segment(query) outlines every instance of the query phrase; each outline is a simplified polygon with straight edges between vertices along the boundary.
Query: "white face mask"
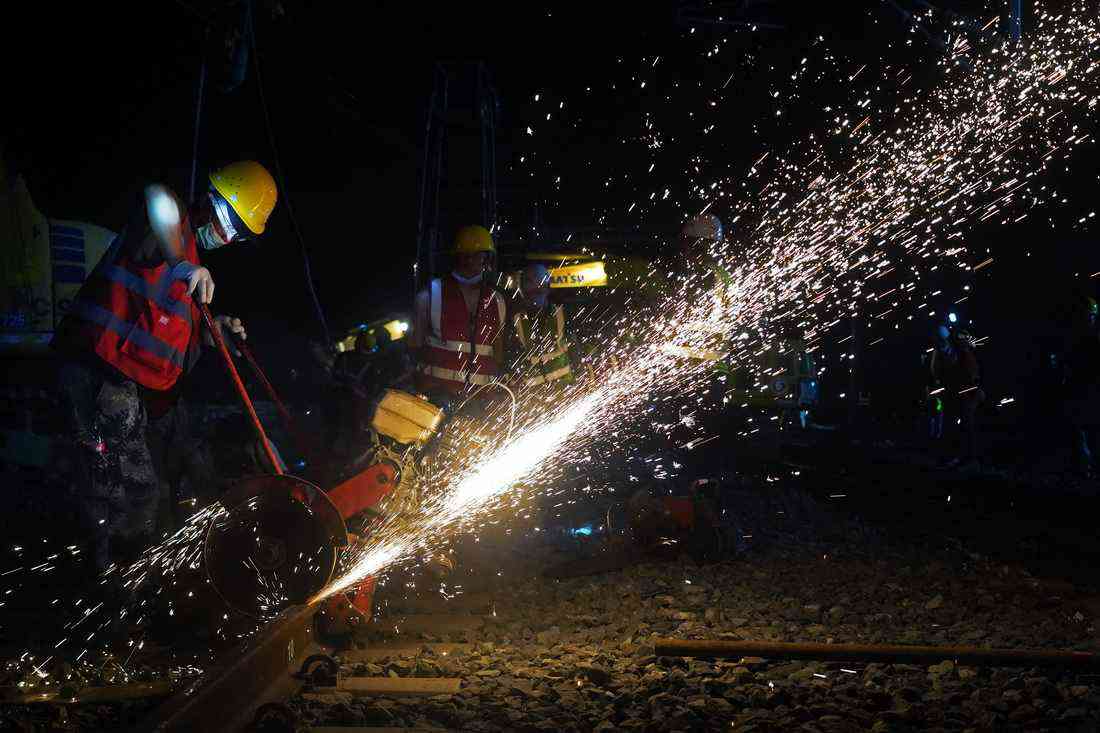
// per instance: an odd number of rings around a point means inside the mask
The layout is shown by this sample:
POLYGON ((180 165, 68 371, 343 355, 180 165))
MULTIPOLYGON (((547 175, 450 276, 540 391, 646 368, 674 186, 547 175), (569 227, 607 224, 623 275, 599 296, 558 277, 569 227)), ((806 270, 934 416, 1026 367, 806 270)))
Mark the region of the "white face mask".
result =
POLYGON ((484 272, 480 272, 476 275, 468 278, 463 276, 456 272, 452 272, 452 276, 459 282, 462 284, 467 285, 477 284, 481 282, 484 272))
POLYGON ((222 230, 226 236, 226 243, 234 241, 238 238, 238 234, 233 223, 233 218, 230 213, 228 204, 224 199, 219 196, 211 195, 211 201, 213 210, 217 218, 222 230))
POLYGON ((210 222, 199 228, 196 232, 196 238, 201 248, 205 250, 213 250, 228 244, 220 238, 214 226, 210 222))

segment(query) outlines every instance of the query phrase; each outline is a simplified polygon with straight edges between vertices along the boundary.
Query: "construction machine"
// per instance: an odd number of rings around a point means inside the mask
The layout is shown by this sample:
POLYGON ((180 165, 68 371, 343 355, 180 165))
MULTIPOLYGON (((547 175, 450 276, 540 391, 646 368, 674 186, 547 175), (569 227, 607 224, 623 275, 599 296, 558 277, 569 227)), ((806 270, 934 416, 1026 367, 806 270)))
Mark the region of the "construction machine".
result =
MULTIPOLYGON (((215 591, 231 608, 247 616, 265 617, 293 605, 308 602, 327 586, 349 548, 365 542, 385 511, 404 511, 416 506, 414 479, 417 460, 445 419, 444 410, 421 397, 398 390, 387 390, 375 407, 369 434, 370 459, 355 475, 326 490, 304 479, 289 474, 258 418, 219 331, 211 329, 226 365, 273 472, 241 480, 221 497, 222 511, 214 512, 205 535, 202 558, 206 573, 215 591)), ((343 593, 333 594, 321 610, 342 625, 369 618, 375 580, 370 576, 343 593)), ((263 377, 260 382, 270 389, 270 383, 263 377)), ((203 309, 204 320, 210 311, 203 309)))

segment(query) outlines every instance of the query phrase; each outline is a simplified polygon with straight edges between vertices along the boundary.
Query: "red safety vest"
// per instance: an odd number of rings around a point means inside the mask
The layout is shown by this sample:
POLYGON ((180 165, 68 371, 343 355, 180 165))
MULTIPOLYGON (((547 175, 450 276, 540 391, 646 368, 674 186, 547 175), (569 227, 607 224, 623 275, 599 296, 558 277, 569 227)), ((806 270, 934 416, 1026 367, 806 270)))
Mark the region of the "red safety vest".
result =
POLYGON ((431 329, 426 335, 419 366, 418 388, 426 393, 442 391, 458 394, 467 389, 489 384, 500 370, 492 349, 506 321, 505 304, 499 293, 489 287, 477 306, 475 318, 471 318, 458 282, 451 276, 441 279, 433 279, 429 286, 429 310, 431 329))
MULTIPOLYGON (((187 291, 187 281, 173 279, 167 261, 152 267, 135 264, 121 248, 124 236, 120 234, 81 288, 59 332, 66 348, 94 353, 128 378, 149 389, 160 391, 171 389, 189 364, 193 363, 199 352, 199 310, 187 291)), ((198 252, 193 232, 185 216, 180 227, 184 235, 184 254, 186 261, 199 266, 198 252)))

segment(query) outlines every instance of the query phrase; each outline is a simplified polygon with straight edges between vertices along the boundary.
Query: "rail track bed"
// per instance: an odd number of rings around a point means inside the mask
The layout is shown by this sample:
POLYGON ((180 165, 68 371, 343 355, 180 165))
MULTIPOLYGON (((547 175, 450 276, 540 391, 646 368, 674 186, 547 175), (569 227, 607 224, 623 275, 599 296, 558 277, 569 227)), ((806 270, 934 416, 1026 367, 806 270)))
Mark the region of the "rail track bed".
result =
POLYGON ((1000 565, 951 546, 900 550, 864 539, 772 544, 706 567, 682 560, 643 563, 588 576, 579 562, 576 576, 552 581, 534 572, 510 574, 495 591, 446 603, 390 607, 356 636, 354 646, 291 668, 300 674, 252 724, 252 730, 338 731, 419 730, 493 731, 730 730, 746 731, 987 730, 1094 730, 1100 717, 1100 673, 1094 667, 972 666, 948 658, 921 663, 798 660, 754 657, 700 659, 654 655, 654 644, 662 639, 757 640, 841 644, 970 645, 989 648, 1068 649, 1092 653, 1100 648, 1100 607, 1092 590, 1035 577, 1019 567, 1000 565))
POLYGON ((336 649, 314 631, 314 608, 294 607, 258 631, 240 650, 228 651, 141 719, 100 718, 109 724, 82 723, 75 714, 39 727, 8 727, 13 730, 109 730, 172 731, 364 731, 397 730, 523 731, 698 730, 772 731, 1005 730, 1095 730, 1100 716, 1100 672, 1079 666, 980 666, 947 658, 922 662, 797 660, 774 657, 699 658, 655 655, 655 645, 664 639, 989 647, 994 648, 1100 651, 1100 604, 1096 588, 1039 575, 946 539, 919 545, 858 528, 847 519, 819 511, 812 502, 776 491, 756 508, 743 496, 740 530, 753 539, 723 560, 701 566, 683 557, 609 560, 607 553, 551 557, 551 548, 500 544, 467 573, 492 582, 446 601, 421 586, 422 598, 405 599, 397 585, 380 591, 377 616, 336 649))

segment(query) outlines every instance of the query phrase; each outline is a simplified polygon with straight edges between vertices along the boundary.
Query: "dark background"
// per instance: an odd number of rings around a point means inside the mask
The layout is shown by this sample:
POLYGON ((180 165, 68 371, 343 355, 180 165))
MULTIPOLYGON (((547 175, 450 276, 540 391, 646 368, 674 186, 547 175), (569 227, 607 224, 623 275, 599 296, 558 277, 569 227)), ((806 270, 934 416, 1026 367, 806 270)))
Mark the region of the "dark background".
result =
MULTIPOLYGON (((698 206, 688 189, 696 181, 735 180, 763 151, 780 150, 826 127, 822 106, 843 104, 859 93, 836 69, 909 67, 920 83, 934 83, 936 46, 887 3, 739 2, 701 5, 700 14, 759 26, 685 21, 685 3, 451 5, 381 2, 357 9, 294 0, 256 1, 254 17, 263 84, 287 188, 262 241, 214 253, 207 259, 218 283, 216 309, 241 315, 257 340, 304 353, 306 340, 320 336, 305 284, 301 255, 284 204, 290 198, 312 259, 314 280, 333 331, 408 305, 415 248, 425 117, 436 62, 449 63, 454 126, 472 125, 470 62, 485 61, 499 97, 497 129, 500 225, 507 239, 595 225, 668 235, 698 206), (809 76, 791 81, 803 57, 811 58, 809 76), (648 194, 666 188, 670 196, 648 205, 648 194)), ((227 93, 225 38, 239 18, 239 5, 194 1, 45 7, 19 23, 6 75, 10 80, 2 133, 10 165, 25 176, 36 204, 46 215, 120 227, 137 187, 154 178, 185 192, 191 164, 197 80, 204 47, 210 69, 198 148, 199 185, 211 166, 245 157, 274 165, 253 65, 237 88, 227 93)), ((975 250, 996 247, 998 262, 976 279, 961 312, 988 341, 983 354, 994 393, 1012 394, 1038 375, 1046 342, 1054 342, 1074 293, 1095 290, 1090 275, 1100 269, 1090 231, 1073 225, 1095 200, 1095 154, 1079 152, 1069 174, 1051 177, 1070 202, 1010 228, 973 229, 967 243, 975 250)), ((888 387, 916 364, 933 323, 914 320, 864 357, 866 382, 888 387)), ((443 236, 478 216, 472 195, 478 174, 452 165, 445 175, 441 220, 443 236)), ((476 161, 476 136, 455 134, 449 152, 452 161, 476 161)), ((950 2, 937 5, 989 19, 1005 5, 950 2)), ((947 279, 937 310, 942 313, 964 283, 947 279)))

